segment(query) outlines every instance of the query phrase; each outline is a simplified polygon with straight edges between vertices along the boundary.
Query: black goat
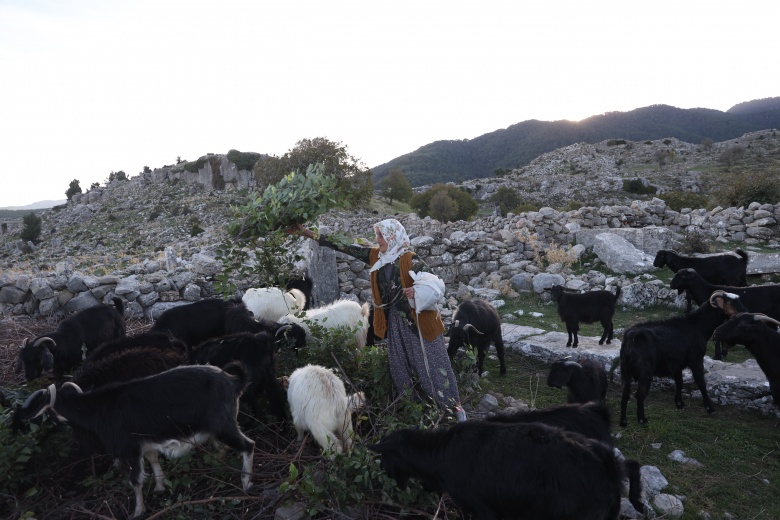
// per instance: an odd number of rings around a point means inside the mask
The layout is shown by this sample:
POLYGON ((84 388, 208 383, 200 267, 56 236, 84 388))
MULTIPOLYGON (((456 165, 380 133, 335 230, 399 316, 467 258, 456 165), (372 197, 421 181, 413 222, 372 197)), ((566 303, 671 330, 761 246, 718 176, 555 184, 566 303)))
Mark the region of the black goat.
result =
MULTIPOLYGON (((740 249, 736 249, 734 253, 727 252, 722 254, 700 257, 689 257, 681 255, 674 251, 661 249, 657 253, 653 265, 657 268, 667 267, 676 274, 680 269, 690 268, 695 269, 705 280, 712 284, 727 286, 738 286, 743 287, 747 285, 746 273, 748 261, 748 254, 740 249)), ((687 312, 691 312, 692 304, 692 295, 686 291, 687 312)), ((696 301, 698 306, 704 301, 696 301)))
POLYGON ((572 403, 548 407, 548 408, 499 414, 490 417, 485 420, 492 422, 511 423, 528 423, 539 422, 581 434, 585 436, 602 442, 610 446, 615 446, 611 433, 611 418, 609 410, 603 402, 589 402, 587 403, 572 403))
MULTIPOLYGON (((708 282, 694 269, 686 268, 678 271, 670 282, 670 287, 677 290, 679 295, 685 291, 698 304, 707 301, 714 292, 723 291, 736 295, 744 307, 742 311, 747 310, 751 312, 764 314, 776 320, 780 320, 780 285, 776 284, 757 285, 746 287, 738 287, 715 285, 708 282)), ((716 342, 715 359, 721 359, 723 355, 727 354, 727 349, 721 350, 721 342, 716 342)))
POLYGON ((548 386, 560 388, 568 387, 567 399, 568 403, 586 403, 590 401, 605 401, 608 388, 608 381, 607 374, 603 366, 589 358, 582 358, 577 362, 567 359, 555 361, 552 365, 547 380, 548 386))
POLYGON ((288 292, 293 289, 298 289, 303 293, 306 299, 305 304, 302 310, 307 310, 312 307, 313 280, 304 273, 301 278, 291 278, 286 281, 285 288, 288 292))
POLYGON ((248 333, 237 333, 206 341, 193 349, 191 362, 199 364, 210 364, 221 368, 234 361, 240 361, 247 368, 249 384, 241 399, 248 402, 257 416, 257 402, 262 392, 266 394, 273 414, 283 421, 286 417, 286 407, 287 399, 285 390, 277 378, 275 348, 273 337, 264 331, 256 334, 248 333))
POLYGON ((161 332, 148 332, 131 336, 127 336, 104 343, 90 352, 84 361, 85 365, 86 364, 100 360, 126 350, 137 348, 151 348, 159 350, 176 352, 184 356, 188 360, 190 353, 190 349, 184 343, 161 332))
POLYGON ((745 346, 754 357, 767 378, 775 406, 780 408, 780 336, 777 329, 780 325, 780 321, 773 319, 762 314, 750 313, 743 313, 735 316, 715 330, 713 337, 727 343, 739 343, 745 346))
MULTIPOLYGON (((525 424, 506 424, 484 421, 467 421, 450 427, 433 430, 403 429, 393 431, 378 444, 367 446, 381 455, 381 468, 402 488, 406 488, 411 478, 419 479, 425 490, 448 493, 463 513, 481 519, 515 518, 520 519, 566 519, 593 520, 618 519, 620 513, 622 483, 627 465, 618 459, 610 446, 582 435, 537 422, 525 424)), ((631 493, 638 502, 640 484, 637 480, 631 493)))
POLYGON ((578 345, 579 322, 589 324, 599 321, 603 328, 603 333, 599 341, 599 346, 605 343, 610 344, 613 337, 613 317, 615 312, 617 300, 622 290, 618 286, 614 294, 607 290, 599 290, 582 293, 567 293, 561 285, 555 285, 550 288, 552 300, 556 302, 559 316, 566 325, 568 336, 566 347, 573 346, 575 349, 578 345))
POLYGON ((15 373, 19 373, 24 369, 26 380, 31 381, 40 377, 44 370, 52 369, 54 381, 60 384, 63 380, 64 375, 80 365, 87 354, 105 342, 126 336, 126 328, 124 318, 124 302, 117 297, 113 298, 114 306, 99 305, 85 309, 63 320, 54 331, 40 335, 31 341, 26 339, 20 351, 15 373))
POLYGON ((191 451, 194 446, 212 437, 241 453, 243 460, 241 481, 245 492, 250 488, 254 443, 241 432, 237 422, 238 400, 246 385, 246 375, 240 363, 233 363, 223 369, 209 366, 187 366, 175 368, 154 376, 106 386, 84 394, 75 383, 68 382, 58 389, 53 385, 33 393, 24 404, 23 409, 26 417, 35 417, 50 409, 73 424, 95 434, 109 454, 130 466, 130 481, 135 493, 134 519, 145 512, 142 490, 144 456, 150 461, 156 481, 156 490, 164 490, 163 474, 157 458, 160 452, 169 458, 179 457, 191 451))
POLYGON ((489 303, 481 299, 473 299, 460 304, 453 315, 453 321, 448 331, 449 340, 448 353, 451 359, 462 345, 467 344, 476 349, 478 354, 477 363, 477 372, 482 375, 484 364, 484 359, 491 343, 494 344, 500 365, 500 374, 506 374, 505 357, 505 347, 503 342, 500 317, 496 309, 489 303))
POLYGON ((163 332, 185 343, 188 347, 192 348, 206 340, 240 332, 248 332, 253 333, 268 332, 275 336, 278 346, 290 341, 298 348, 305 346, 306 334, 303 328, 296 324, 282 324, 265 320, 255 320, 241 301, 226 301, 219 299, 206 299, 172 308, 162 313, 152 326, 149 332, 163 332))
POLYGON ((709 398, 704 377, 703 359, 706 351, 707 342, 716 328, 725 320, 731 309, 732 301, 738 299, 731 293, 717 293, 723 300, 720 306, 708 301, 689 314, 670 318, 665 320, 644 322, 632 326, 626 330, 620 352, 620 363, 622 390, 620 425, 626 427, 626 409, 630 394, 632 380, 638 381, 637 397, 637 416, 640 423, 647 423, 644 408, 644 401, 649 391, 653 377, 673 377, 676 386, 675 402, 678 409, 684 408, 685 404, 682 399, 683 369, 688 367, 702 395, 705 408, 709 414, 714 411, 712 402, 709 398))

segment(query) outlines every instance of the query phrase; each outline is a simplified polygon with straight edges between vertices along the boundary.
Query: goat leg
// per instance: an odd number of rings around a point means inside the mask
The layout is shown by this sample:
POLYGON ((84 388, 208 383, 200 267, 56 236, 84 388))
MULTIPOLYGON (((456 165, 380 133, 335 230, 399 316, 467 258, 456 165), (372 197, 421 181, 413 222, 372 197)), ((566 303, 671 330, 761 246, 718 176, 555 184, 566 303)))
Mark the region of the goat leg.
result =
POLYGON ((652 379, 651 377, 643 377, 638 380, 638 385, 636 397, 637 399, 637 416, 639 424, 646 424, 648 421, 645 414, 644 402, 649 392, 650 386, 652 379))
POLYGON ((683 402, 682 398, 683 376, 681 370, 674 374, 675 390, 675 404, 678 409, 684 409, 685 405, 684 400, 683 402))

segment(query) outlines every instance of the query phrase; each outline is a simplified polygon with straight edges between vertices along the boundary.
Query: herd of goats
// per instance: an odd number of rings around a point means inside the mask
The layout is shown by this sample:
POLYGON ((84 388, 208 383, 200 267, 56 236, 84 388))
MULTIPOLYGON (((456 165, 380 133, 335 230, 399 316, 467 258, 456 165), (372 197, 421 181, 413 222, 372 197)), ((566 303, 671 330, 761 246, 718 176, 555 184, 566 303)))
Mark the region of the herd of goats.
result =
MULTIPOLYGON (((342 380, 329 368, 308 364, 284 378, 277 374, 277 355, 281 346, 303 347, 311 338, 311 322, 328 328, 346 327, 355 332, 356 348, 374 343, 369 305, 342 299, 320 308, 310 308, 311 281, 303 279, 282 288, 250 289, 237 300, 207 299, 174 307, 162 313, 147 332, 126 336, 123 300, 83 310, 61 321, 55 330, 25 342, 19 353, 17 370, 30 382, 51 369, 54 383, 31 394, 15 413, 17 426, 50 410, 71 426, 81 458, 104 452, 130 468, 129 480, 135 495, 134 518, 143 515, 144 458, 150 463, 156 491, 164 491, 164 475, 158 457, 179 458, 210 438, 240 452, 243 462, 241 480, 245 492, 252 486, 254 441, 242 432, 237 419, 241 401, 257 411, 259 397, 265 396, 271 413, 285 421, 290 413, 299 441, 307 430, 326 452, 347 452, 353 444, 352 413, 366 404, 363 393, 347 394, 342 380)), ((618 519, 624 480, 629 482, 628 499, 637 511, 643 511, 638 462, 624 458, 614 449, 609 412, 605 405, 608 378, 603 366, 583 358, 577 362, 566 359, 551 364, 548 384, 568 388, 567 404, 539 410, 497 415, 433 429, 398 429, 368 448, 381 455, 381 468, 403 488, 414 478, 428 491, 447 492, 464 515, 480 518, 618 519)), ((714 411, 704 380, 703 360, 709 338, 715 339, 717 359, 731 344, 745 345, 766 375, 776 404, 780 404, 780 285, 746 286, 747 255, 741 251, 706 257, 688 257, 662 249, 654 264, 675 271, 670 287, 688 295, 688 312, 668 319, 635 324, 624 332, 620 353, 622 388, 620 424, 626 426, 626 409, 633 380, 638 382, 636 397, 638 422, 646 423, 644 404, 653 377, 672 377, 676 383, 675 405, 682 409, 682 370, 689 368, 708 412, 714 411)), ((493 343, 503 375, 506 371, 499 313, 490 304, 477 299, 463 302, 456 310, 448 332, 450 357, 465 345, 477 350, 477 370, 482 373, 484 356, 493 343)), ((613 318, 620 291, 597 290, 575 295, 555 285, 550 292, 568 332, 568 346, 577 347, 579 323, 601 323, 604 329, 599 344, 612 342, 613 318)))

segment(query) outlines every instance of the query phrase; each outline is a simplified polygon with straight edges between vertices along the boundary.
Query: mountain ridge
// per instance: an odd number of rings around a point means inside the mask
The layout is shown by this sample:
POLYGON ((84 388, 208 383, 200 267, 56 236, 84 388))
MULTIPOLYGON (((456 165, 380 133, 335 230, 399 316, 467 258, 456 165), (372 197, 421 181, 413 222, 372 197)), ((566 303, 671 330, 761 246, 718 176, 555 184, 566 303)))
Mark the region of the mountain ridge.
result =
POLYGON ((593 116, 577 122, 562 120, 552 122, 529 120, 470 139, 435 141, 385 163, 372 168, 372 177, 377 186, 392 168, 403 170, 412 187, 437 182, 458 182, 492 176, 497 169, 516 169, 527 165, 542 154, 580 142, 595 143, 609 139, 623 139, 637 141, 673 138, 690 143, 699 143, 708 139, 717 142, 732 140, 750 132, 780 127, 780 97, 743 102, 724 112, 708 108, 681 109, 668 105, 653 105, 624 112, 609 112, 593 116))

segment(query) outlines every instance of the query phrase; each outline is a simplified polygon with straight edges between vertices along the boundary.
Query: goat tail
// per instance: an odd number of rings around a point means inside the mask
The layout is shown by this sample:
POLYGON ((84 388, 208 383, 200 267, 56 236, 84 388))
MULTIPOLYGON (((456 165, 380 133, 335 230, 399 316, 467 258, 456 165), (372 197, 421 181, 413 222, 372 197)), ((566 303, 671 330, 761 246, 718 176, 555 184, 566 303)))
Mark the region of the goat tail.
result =
POLYGON ((643 513, 644 511, 644 505, 641 498, 642 489, 640 471, 640 465, 637 460, 627 459, 624 462, 625 471, 626 471, 629 483, 629 490, 628 497, 629 501, 638 512, 643 513))
POLYGON ((223 366, 222 371, 234 379, 234 385, 238 393, 243 393, 250 381, 247 369, 243 363, 239 361, 233 361, 223 366))
POLYGON ((737 248, 735 251, 736 254, 742 258, 743 263, 747 264, 748 262, 748 253, 741 249, 737 248))
POLYGON ((124 303, 122 299, 117 297, 113 297, 112 300, 116 309, 119 313, 120 315, 124 316, 125 307, 124 303))
POLYGON ((364 392, 357 392, 348 396, 348 400, 347 405, 349 412, 355 412, 361 410, 365 405, 365 396, 364 392))

